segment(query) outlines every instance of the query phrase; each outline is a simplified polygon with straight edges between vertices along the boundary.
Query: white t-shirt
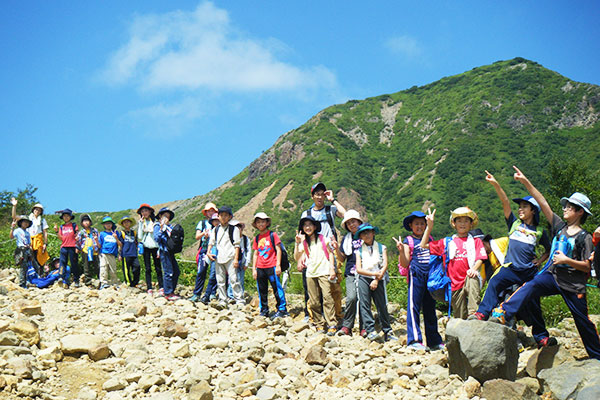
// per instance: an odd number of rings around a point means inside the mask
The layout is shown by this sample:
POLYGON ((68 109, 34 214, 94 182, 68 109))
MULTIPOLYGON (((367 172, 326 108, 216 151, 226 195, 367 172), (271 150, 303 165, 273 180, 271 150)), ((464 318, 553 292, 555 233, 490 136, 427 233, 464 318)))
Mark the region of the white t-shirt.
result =
POLYGON ((32 224, 27 230, 31 237, 32 237, 43 232, 44 229, 48 229, 48 225, 46 221, 43 217, 42 215, 35 217, 33 213, 29 214, 29 218, 32 222, 32 224))
MULTIPOLYGON (((306 276, 309 278, 313 278, 330 275, 330 270, 331 264, 327 258, 321 240, 317 238, 317 241, 311 241, 309 248, 309 255, 305 258, 306 268, 306 276)), ((323 238, 328 249, 328 251, 331 255, 331 250, 329 247, 330 240, 326 237, 323 238)), ((300 252, 305 254, 305 249, 303 243, 300 243, 300 252)))
POLYGON ((383 268, 382 262, 383 258, 383 254, 386 250, 386 246, 382 244, 382 251, 380 255, 378 243, 374 241, 372 246, 369 246, 364 243, 362 245, 362 255, 360 249, 356 251, 356 256, 361 258, 361 263, 362 269, 371 272, 376 273, 382 270, 383 268))
MULTIPOLYGON (((303 218, 308 216, 312 216, 313 218, 321 223, 321 229, 318 233, 322 234, 326 238, 331 239, 333 236, 333 232, 327 220, 326 207, 325 205, 321 210, 315 210, 313 206, 308 210, 304 211, 300 217, 303 218)), ((330 212, 332 216, 332 221, 335 225, 335 218, 337 214, 337 207, 331 204, 331 210, 330 212)))

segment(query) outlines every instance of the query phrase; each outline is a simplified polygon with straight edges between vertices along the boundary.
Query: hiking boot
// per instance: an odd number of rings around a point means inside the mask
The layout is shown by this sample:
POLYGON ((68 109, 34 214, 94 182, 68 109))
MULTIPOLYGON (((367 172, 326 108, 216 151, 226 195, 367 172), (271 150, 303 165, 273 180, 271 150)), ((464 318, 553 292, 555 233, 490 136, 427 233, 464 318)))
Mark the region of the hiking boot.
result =
POLYGON ((410 344, 407 347, 411 349, 418 350, 427 350, 426 346, 419 342, 414 342, 410 344))
POLYGON ((506 325, 505 311, 502 308, 498 307, 493 310, 491 317, 490 316, 489 321, 503 325, 506 325))
POLYGON ((202 297, 200 300, 200 302, 204 304, 204 305, 208 305, 209 303, 209 299, 205 298, 207 297, 202 297))
POLYGON ((262 311, 258 314, 262 317, 269 318, 269 311, 265 311, 265 312, 262 311))
POLYGON ((352 333, 350 329, 346 327, 341 327, 337 334, 339 336, 352 336, 352 333))
POLYGON ((330 327, 329 327, 327 331, 327 336, 334 336, 337 332, 337 328, 334 326, 330 327))
POLYGON ((384 339, 386 342, 391 341, 398 341, 399 339, 391 332, 386 334, 385 335, 384 339))
POLYGON ((485 321, 486 319, 485 315, 484 314, 479 312, 475 312, 475 313, 468 316, 467 319, 468 320, 478 320, 485 321))
POLYGON ((199 296, 195 294, 188 298, 189 301, 196 302, 200 301, 200 296, 199 296))
POLYGON ((271 317, 272 320, 279 318, 284 318, 289 316, 289 313, 286 311, 276 311, 271 317))
POLYGON ((371 341, 373 341, 377 340, 379 336, 378 335, 375 331, 368 333, 367 337, 366 338, 371 341))
POLYGON ((446 348, 445 344, 444 343, 440 343, 440 344, 430 347, 430 350, 433 351, 440 351, 446 348))
POLYGON ((368 334, 367 333, 366 329, 362 329, 360 332, 360 336, 364 338, 366 338, 368 334))
POLYGON ((558 345, 557 339, 554 337, 546 337, 542 339, 536 344, 538 345, 538 349, 544 347, 554 346, 558 345))

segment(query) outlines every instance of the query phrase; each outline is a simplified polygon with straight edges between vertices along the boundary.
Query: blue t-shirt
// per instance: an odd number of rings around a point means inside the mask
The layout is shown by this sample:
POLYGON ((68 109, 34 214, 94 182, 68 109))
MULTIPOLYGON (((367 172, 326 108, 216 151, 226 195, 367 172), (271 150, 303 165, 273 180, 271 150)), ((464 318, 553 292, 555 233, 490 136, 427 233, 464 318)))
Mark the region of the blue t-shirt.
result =
MULTIPOLYGON (((430 253, 429 249, 425 249, 420 246, 421 239, 411 236, 414 244, 413 252, 412 253, 410 263, 410 269, 414 271, 420 271, 418 272, 428 273, 430 268, 430 253)), ((403 241, 403 243, 408 245, 410 240, 406 237, 403 241)))
POLYGON ((17 247, 29 247, 31 243, 31 238, 29 232, 21 228, 17 228, 13 230, 13 237, 15 238, 17 247))
MULTIPOLYGON (((118 244, 116 239, 112 235, 113 232, 109 231, 104 231, 100 233, 99 238, 100 252, 103 254, 111 254, 117 257, 118 253, 118 244)), ((118 237, 121 242, 123 240, 121 235, 119 231, 116 231, 118 237)))
MULTIPOLYGON (((521 223, 513 233, 509 237, 509 241, 505 263, 512 263, 512 268, 516 270, 524 270, 532 268, 536 268, 532 261, 536 258, 536 247, 537 243, 536 230, 536 226, 521 223)), ((550 250, 550 241, 545 230, 539 242, 546 250, 550 250)), ((506 220, 509 230, 517 219, 512 212, 506 220)))
POLYGON ((123 244, 121 252, 123 257, 137 257, 137 237, 134 231, 131 230, 127 232, 123 231, 122 234, 123 240, 122 238, 123 244))

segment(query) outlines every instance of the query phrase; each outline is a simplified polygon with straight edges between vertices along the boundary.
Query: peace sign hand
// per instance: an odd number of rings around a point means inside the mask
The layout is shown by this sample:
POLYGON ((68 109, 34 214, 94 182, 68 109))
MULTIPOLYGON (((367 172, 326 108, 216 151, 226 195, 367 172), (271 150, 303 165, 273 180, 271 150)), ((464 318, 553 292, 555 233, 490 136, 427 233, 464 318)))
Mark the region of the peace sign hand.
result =
POLYGON ((401 236, 399 235, 397 240, 395 237, 392 237, 392 238, 396 244, 396 246, 399 251, 403 251, 404 245, 402 242, 401 236))
POLYGON ((434 220, 436 211, 436 209, 433 210, 433 213, 429 207, 428 210, 426 217, 426 221, 428 226, 432 228, 434 224, 434 220))
POLYGON ((298 243, 298 244, 305 240, 305 234, 302 233, 298 231, 296 234, 295 239, 296 243, 298 243))

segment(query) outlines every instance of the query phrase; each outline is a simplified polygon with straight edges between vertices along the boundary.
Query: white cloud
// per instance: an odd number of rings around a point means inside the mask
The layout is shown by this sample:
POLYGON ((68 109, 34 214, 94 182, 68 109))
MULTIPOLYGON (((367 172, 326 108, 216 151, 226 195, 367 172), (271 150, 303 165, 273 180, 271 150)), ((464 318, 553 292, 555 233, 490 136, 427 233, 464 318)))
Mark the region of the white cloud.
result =
POLYGON ((113 84, 133 84, 144 90, 174 89, 195 90, 207 89, 217 91, 245 92, 254 91, 281 91, 303 89, 331 88, 336 86, 336 75, 324 66, 299 67, 278 58, 285 46, 270 38, 260 40, 238 31, 232 24, 226 10, 218 8, 210 2, 202 2, 192 11, 175 11, 159 15, 136 16, 129 29, 128 41, 111 56, 102 74, 105 80, 113 84))
POLYGON ((408 58, 416 58, 422 55, 422 49, 420 45, 416 39, 407 35, 403 35, 390 38, 384 43, 385 47, 393 53, 398 54, 404 56, 408 58))

